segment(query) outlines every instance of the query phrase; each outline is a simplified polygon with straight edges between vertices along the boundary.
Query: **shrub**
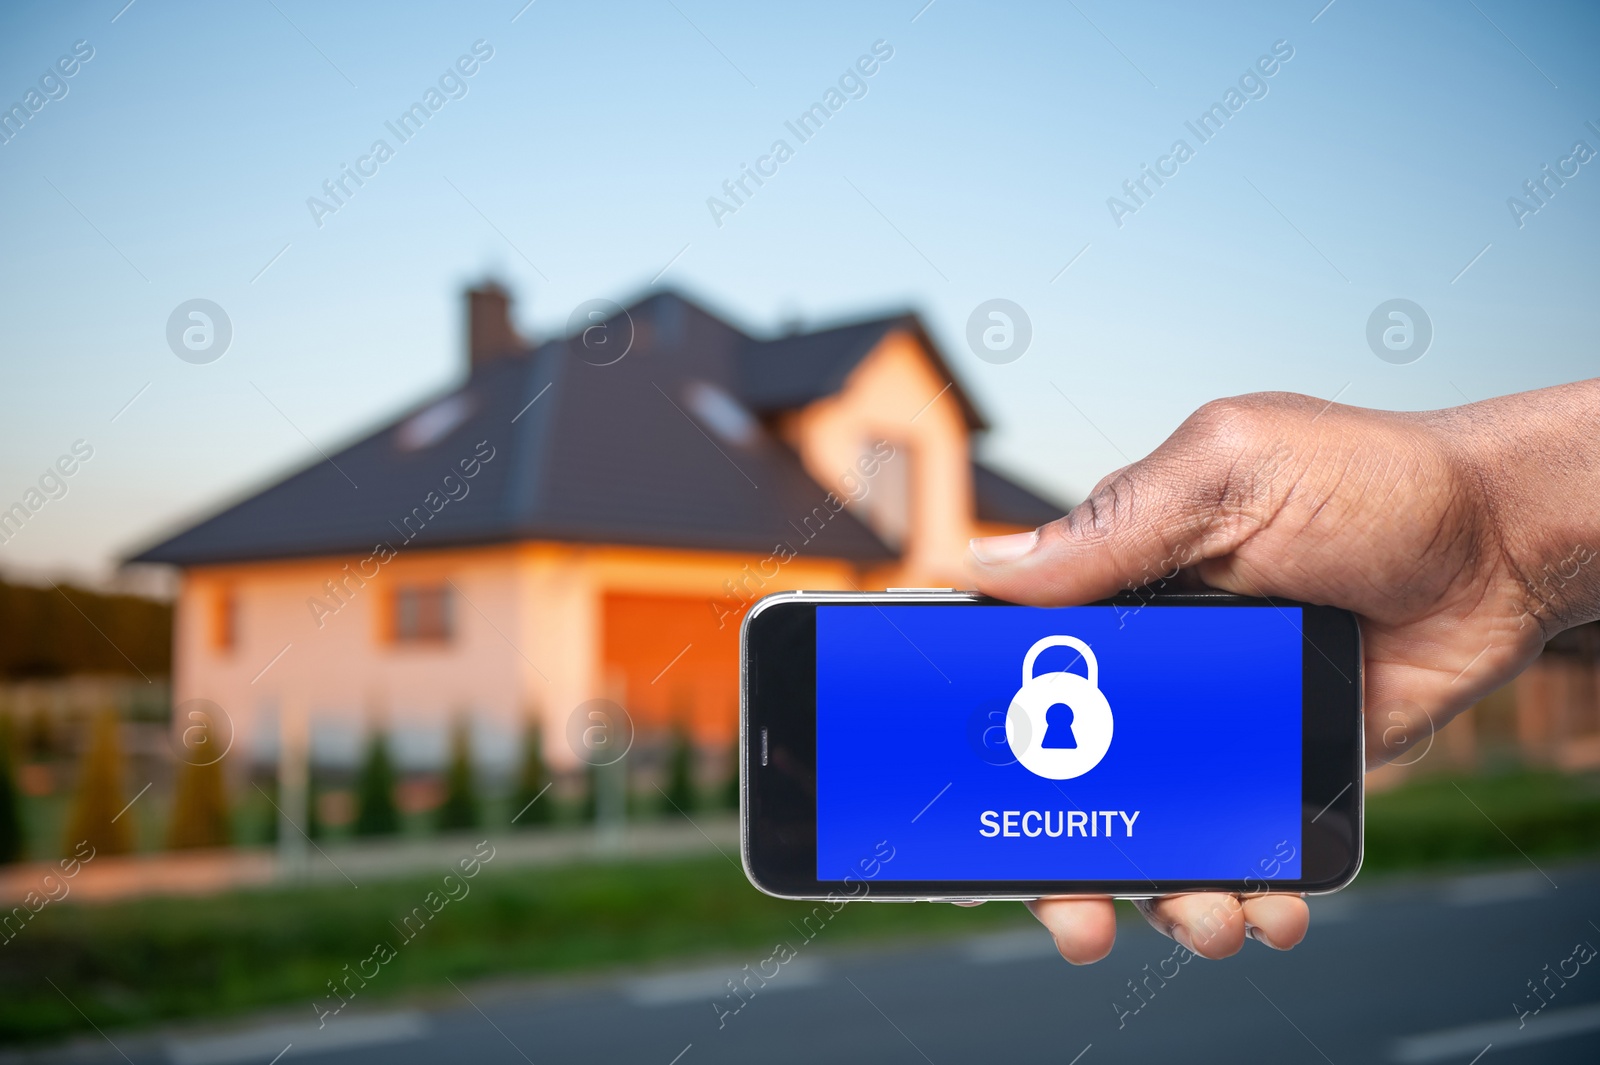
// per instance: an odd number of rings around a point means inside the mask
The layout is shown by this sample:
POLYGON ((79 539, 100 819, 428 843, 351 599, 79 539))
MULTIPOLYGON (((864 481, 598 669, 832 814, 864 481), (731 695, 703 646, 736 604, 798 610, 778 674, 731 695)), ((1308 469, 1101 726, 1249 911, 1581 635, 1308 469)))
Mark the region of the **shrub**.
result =
POLYGON ((549 823, 554 817, 554 797, 543 793, 550 784, 550 776, 542 758, 542 726, 536 718, 530 718, 525 726, 522 763, 513 802, 512 814, 519 829, 549 823))
POLYGON ((356 836, 367 836, 396 834, 400 828, 400 817, 394 794, 396 781, 394 767, 389 755, 387 740, 383 730, 375 729, 370 740, 358 780, 357 817, 354 829, 356 836))
MULTIPOLYGON (((180 766, 172 815, 166 845, 174 849, 225 846, 231 841, 230 821, 222 765, 219 759, 202 765, 184 762, 180 766)), ((210 749, 201 744, 201 750, 210 749)))
POLYGON ((446 796, 438 812, 438 828, 445 831, 471 828, 479 823, 479 807, 474 769, 471 756, 470 721, 465 715, 457 716, 452 728, 450 762, 446 777, 446 796))
POLYGON ((668 778, 665 795, 669 811, 686 816, 697 806, 694 776, 694 749, 691 737, 686 727, 680 723, 673 728, 668 766, 668 778))
POLYGON ((83 760, 64 847, 69 852, 81 842, 88 842, 97 853, 125 853, 133 849, 132 821, 120 816, 124 811, 119 719, 114 709, 103 709, 95 717, 91 741, 83 760))

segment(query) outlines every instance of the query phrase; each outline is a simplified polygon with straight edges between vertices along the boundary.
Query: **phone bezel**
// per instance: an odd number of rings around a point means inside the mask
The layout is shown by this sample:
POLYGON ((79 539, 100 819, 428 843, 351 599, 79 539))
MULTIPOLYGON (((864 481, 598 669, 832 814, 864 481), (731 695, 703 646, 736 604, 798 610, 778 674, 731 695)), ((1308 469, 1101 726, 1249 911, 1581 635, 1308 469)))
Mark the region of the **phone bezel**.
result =
POLYGON ((741 626, 740 785, 741 856, 747 877, 763 893, 786 899, 872 898, 881 901, 962 901, 980 899, 1026 899, 1059 895, 1106 895, 1132 899, 1202 891, 1327 893, 1345 887, 1358 873, 1362 859, 1364 803, 1363 661, 1359 623, 1349 611, 1286 600, 1247 597, 1218 592, 1132 592, 1090 605, 1144 609, 1186 605, 1299 607, 1302 612, 1302 877, 1292 880, 1240 876, 1238 880, 1126 881, 906 880, 874 879, 823 881, 815 877, 815 608, 820 605, 859 604, 980 607, 1012 604, 972 592, 906 590, 886 592, 783 592, 753 603, 741 626), (788 725, 775 749, 769 739, 776 723, 788 725), (759 772, 765 754, 770 772, 759 772), (769 748, 760 750, 765 729, 769 748))

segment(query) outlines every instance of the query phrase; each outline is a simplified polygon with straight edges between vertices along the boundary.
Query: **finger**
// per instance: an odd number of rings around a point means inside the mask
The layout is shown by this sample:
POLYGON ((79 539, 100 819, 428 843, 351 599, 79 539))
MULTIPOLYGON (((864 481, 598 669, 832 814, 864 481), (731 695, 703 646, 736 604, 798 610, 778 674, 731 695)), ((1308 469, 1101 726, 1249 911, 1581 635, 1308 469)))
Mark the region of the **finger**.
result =
POLYGON ((1268 519, 1285 450, 1266 446, 1266 433, 1241 406, 1221 403, 1203 408, 1151 455, 1112 474, 1066 517, 1030 532, 976 539, 970 544, 971 565, 979 590, 1018 604, 1086 603, 1131 588, 1171 579, 1187 566, 1231 552, 1268 519))
POLYGON ((1247 936, 1275 950, 1287 950, 1297 945, 1304 939, 1309 925, 1310 911, 1306 901, 1297 895, 1283 894, 1269 894, 1247 897, 1241 901, 1247 936))
POLYGON ((1103 959, 1110 951, 1115 941, 1116 921, 1114 905, 1109 897, 1038 898, 1025 904, 1053 936, 1058 951, 1065 960, 1076 965, 1088 964, 1103 959))
POLYGON ((1245 918, 1239 899, 1232 895, 1217 893, 1197 893, 1165 897, 1147 901, 1140 908, 1152 926, 1194 953, 1210 960, 1228 957, 1241 950, 1245 937, 1245 918))

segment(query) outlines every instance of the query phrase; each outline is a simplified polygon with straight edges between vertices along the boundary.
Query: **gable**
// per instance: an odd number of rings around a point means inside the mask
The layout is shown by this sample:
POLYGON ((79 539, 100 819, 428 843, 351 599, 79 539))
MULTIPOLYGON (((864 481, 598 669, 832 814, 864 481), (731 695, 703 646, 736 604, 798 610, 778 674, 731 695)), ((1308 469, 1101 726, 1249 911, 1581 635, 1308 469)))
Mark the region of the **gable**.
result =
POLYGON ((749 341, 738 354, 736 385, 740 398, 759 414, 775 415, 793 411, 841 391, 855 370, 894 333, 905 333, 915 340, 941 381, 948 383, 970 431, 986 429, 987 424, 950 369, 937 346, 915 315, 903 314, 773 339, 749 341))

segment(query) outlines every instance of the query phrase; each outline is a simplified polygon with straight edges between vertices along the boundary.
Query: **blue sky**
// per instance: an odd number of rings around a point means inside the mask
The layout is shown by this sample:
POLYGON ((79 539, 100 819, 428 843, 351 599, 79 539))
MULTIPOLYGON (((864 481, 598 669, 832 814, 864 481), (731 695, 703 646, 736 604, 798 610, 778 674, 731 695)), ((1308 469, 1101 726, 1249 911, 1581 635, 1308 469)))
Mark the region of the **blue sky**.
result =
POLYGON ((94 52, 0 150, 0 397, 0 507, 14 503, 78 438, 95 454, 0 552, 0 570, 101 575, 114 557, 315 454, 345 441, 461 375, 459 288, 491 271, 517 291, 521 325, 536 336, 558 332, 579 302, 673 285, 757 332, 905 307, 919 309, 998 428, 983 448, 992 461, 1062 498, 1077 499, 1103 472, 1149 451, 1194 407, 1215 396, 1282 388, 1391 410, 1439 407, 1596 374, 1598 158, 1518 226, 1505 201, 1583 140, 1600 150, 1600 16, 1576 3, 1531 9, 1502 0, 1397 6, 1362 2, 1209 5, 813 3, 788 8, 698 0, 595 4, 548 0, 418 6, 253 0, 225 5, 113 0, 0 13, 0 103, 18 102, 80 40, 94 52), (1378 303, 1400 296, 1423 306, 1436 332, 1426 356, 1405 366, 1379 360, 1366 344, 1366 320, 1378 303), (222 305, 235 332, 225 357, 203 366, 180 361, 166 345, 166 320, 176 305, 198 296, 222 305), (980 361, 964 343, 968 314, 995 296, 1021 304, 1034 326, 1028 353, 1003 366, 980 361), (481 39, 494 53, 404 146, 384 128, 481 39), (805 145, 785 128, 879 40, 894 52, 805 145), (1280 40, 1294 52, 1207 144, 1185 129, 1280 40), (796 152, 736 213, 715 222, 706 201, 781 136, 796 152), (305 202, 384 136, 395 155, 319 227, 305 202), (1182 138, 1195 154, 1119 228, 1106 202, 1182 138))

